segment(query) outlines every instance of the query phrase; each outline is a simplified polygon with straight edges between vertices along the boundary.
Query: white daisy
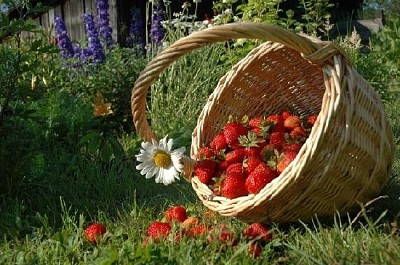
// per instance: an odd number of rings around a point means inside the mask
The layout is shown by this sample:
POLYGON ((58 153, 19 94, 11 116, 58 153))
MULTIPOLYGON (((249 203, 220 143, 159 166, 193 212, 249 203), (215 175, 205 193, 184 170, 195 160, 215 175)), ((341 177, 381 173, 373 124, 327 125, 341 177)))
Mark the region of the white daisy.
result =
POLYGON ((179 173, 183 171, 183 166, 180 161, 183 156, 185 152, 186 148, 184 147, 174 150, 172 150, 173 143, 173 139, 169 139, 167 142, 167 136, 158 142, 153 139, 152 143, 148 142, 142 142, 141 145, 142 149, 140 150, 140 154, 136 155, 137 161, 142 162, 135 168, 142 171, 139 172, 148 179, 155 176, 155 183, 163 183, 164 185, 168 185, 172 183, 177 179, 179 179, 179 173))

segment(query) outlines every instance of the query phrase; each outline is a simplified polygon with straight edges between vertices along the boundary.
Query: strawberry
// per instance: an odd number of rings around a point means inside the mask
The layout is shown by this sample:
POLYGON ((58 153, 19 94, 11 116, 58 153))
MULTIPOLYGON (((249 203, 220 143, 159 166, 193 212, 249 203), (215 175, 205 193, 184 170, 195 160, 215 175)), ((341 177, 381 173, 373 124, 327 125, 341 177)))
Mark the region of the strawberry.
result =
POLYGON ((254 169, 263 161, 257 156, 249 156, 246 162, 247 166, 247 172, 250 173, 254 171, 254 169))
POLYGON ((226 177, 222 180, 221 185, 221 192, 223 196, 227 198, 232 199, 243 196, 245 196, 248 194, 246 189, 245 186, 246 178, 241 177, 236 175, 237 174, 229 174, 231 175, 226 175, 226 177))
POLYGON ((236 235, 232 229, 225 225, 221 224, 217 225, 212 228, 209 234, 210 234, 208 238, 210 243, 211 242, 217 242, 222 243, 233 246, 237 244, 238 240, 236 235))
POLYGON ((246 227, 243 231, 242 234, 246 239, 251 240, 258 240, 264 242, 268 241, 272 238, 272 234, 271 232, 266 226, 261 223, 252 223, 246 227))
POLYGON ((290 133, 290 137, 294 139, 296 139, 302 141, 306 138, 307 134, 304 128, 300 126, 293 128, 291 132, 290 133))
POLYGON ((277 171, 279 174, 283 172, 286 167, 296 158, 297 154, 297 152, 290 151, 282 153, 277 165, 277 171))
POLYGON ((262 248, 258 242, 251 242, 248 247, 248 253, 254 258, 255 258, 259 257, 262 253, 262 248))
POLYGON ((299 116, 295 115, 294 115, 287 117, 284 121, 284 127, 290 130, 301 125, 301 121, 299 116))
POLYGON ((211 159, 215 157, 216 153, 214 149, 206 147, 201 147, 198 152, 197 157, 198 160, 211 159))
POLYGON ((218 133, 218 134, 214 136, 214 137, 210 143, 209 146, 213 149, 217 151, 219 151, 227 148, 228 146, 227 142, 226 141, 225 137, 223 133, 218 133))
POLYGON ((246 148, 246 152, 247 152, 246 156, 259 156, 261 151, 261 147, 248 147, 250 148, 246 148))
POLYGON ((204 236, 208 234, 211 229, 210 227, 203 223, 199 223, 201 224, 197 224, 189 228, 188 233, 189 235, 194 237, 197 236, 204 236))
POLYGON ((248 128, 244 125, 240 123, 236 122, 229 122, 224 126, 223 131, 225 138, 227 144, 232 147, 236 147, 239 143, 239 138, 240 136, 244 136, 248 134, 248 128))
POLYGON ((240 149, 235 149, 229 152, 225 155, 225 161, 226 161, 228 165, 230 165, 234 163, 239 163, 243 162, 244 159, 247 154, 246 149, 242 148, 238 148, 240 149))
POLYGON ((259 193, 261 189, 262 189, 277 176, 277 172, 267 165, 266 163, 262 162, 254 169, 254 171, 249 174, 245 182, 245 187, 249 194, 250 193, 255 194, 259 193))
POLYGON ((307 118, 307 123, 310 127, 314 126, 315 123, 318 116, 318 114, 311 114, 313 115, 309 115, 307 118))
POLYGON ((244 174, 243 164, 241 163, 236 163, 229 165, 227 169, 226 168, 226 173, 227 175, 232 174, 244 174))
POLYGON ((272 159, 273 160, 275 159, 277 155, 277 151, 274 144, 268 144, 264 146, 260 153, 261 158, 263 161, 267 161, 272 159))
POLYGON ((288 117, 293 115, 292 112, 291 112, 288 110, 283 110, 281 113, 281 115, 284 121, 285 120, 288 118, 288 117))
POLYGON ((218 163, 217 164, 217 171, 220 172, 226 171, 229 165, 231 165, 225 160, 223 160, 218 163))
POLYGON ((107 230, 105 225, 98 223, 94 223, 90 225, 85 229, 85 234, 87 238, 91 243, 95 244, 99 243, 100 240, 103 234, 105 234, 107 230))
POLYGON ((255 133, 257 135, 265 135, 268 131, 270 127, 265 120, 266 119, 260 116, 256 116, 249 120, 248 126, 250 127, 251 131, 255 133))
POLYGON ((272 132, 269 137, 270 144, 273 144, 276 149, 281 149, 286 141, 285 136, 286 135, 282 132, 272 132))
POLYGON ((213 176, 216 169, 216 165, 218 164, 212 160, 207 159, 198 161, 194 168, 194 170, 193 172, 195 176, 197 176, 202 183, 206 184, 210 181, 213 176))
POLYGON ((250 119, 248 125, 253 132, 257 134, 259 134, 261 132, 261 128, 263 120, 263 118, 261 116, 257 116, 250 119))
POLYGON ((181 223, 182 228, 187 229, 188 229, 199 224, 199 219, 195 217, 189 217, 181 223))
POLYGON ((283 146, 282 150, 283 154, 285 152, 291 151, 295 152, 299 152, 300 148, 301 150, 302 144, 294 142, 295 143, 285 143, 283 146))
POLYGON ((266 118, 266 122, 275 126, 278 125, 282 124, 283 126, 284 120, 280 115, 270 115, 266 118))
POLYGON ((169 222, 177 222, 181 223, 187 219, 187 213, 185 207, 178 205, 180 206, 173 206, 167 209, 165 213, 165 219, 169 222))
POLYGON ((171 226, 169 223, 157 221, 153 221, 149 226, 147 230, 147 235, 151 238, 157 241, 163 238, 164 237, 168 236, 171 230, 171 226))

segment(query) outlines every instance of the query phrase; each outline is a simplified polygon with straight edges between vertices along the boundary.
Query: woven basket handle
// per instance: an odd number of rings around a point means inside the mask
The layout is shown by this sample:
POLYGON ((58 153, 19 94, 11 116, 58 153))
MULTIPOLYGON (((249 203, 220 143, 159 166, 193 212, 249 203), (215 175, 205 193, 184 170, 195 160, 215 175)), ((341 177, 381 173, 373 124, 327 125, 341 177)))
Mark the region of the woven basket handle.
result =
MULTIPOLYGON (((146 119, 146 102, 148 90, 151 85, 167 67, 180 57, 192 51, 213 43, 241 38, 265 40, 280 43, 301 53, 303 57, 313 63, 319 63, 327 61, 335 54, 341 53, 345 55, 343 51, 338 46, 331 42, 316 42, 308 38, 277 26, 258 23, 233 23, 208 28, 204 30, 192 33, 190 35, 180 39, 154 57, 140 74, 133 88, 131 98, 131 109, 133 117, 133 121, 138 135, 145 141, 158 140, 146 119)), ((185 168, 189 168, 194 165, 189 158, 183 161, 185 168), (192 165, 185 165, 188 163, 192 165)))
POLYGON ((133 121, 138 135, 145 141, 158 140, 148 123, 146 117, 146 100, 149 87, 167 67, 180 57, 194 50, 210 44, 239 38, 256 39, 280 43, 303 54, 303 57, 313 63, 318 63, 326 61, 335 54, 344 53, 338 46, 331 42, 321 43, 318 44, 307 38, 277 26, 258 23, 232 23, 208 28, 202 31, 195 32, 186 37, 180 39, 154 57, 140 74, 133 88, 131 98, 131 109, 133 117, 133 121))

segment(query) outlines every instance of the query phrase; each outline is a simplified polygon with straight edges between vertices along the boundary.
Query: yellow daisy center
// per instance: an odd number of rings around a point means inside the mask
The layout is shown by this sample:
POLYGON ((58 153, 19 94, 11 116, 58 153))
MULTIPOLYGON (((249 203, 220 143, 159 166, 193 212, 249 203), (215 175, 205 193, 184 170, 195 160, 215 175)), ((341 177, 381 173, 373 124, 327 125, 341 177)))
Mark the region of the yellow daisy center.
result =
POLYGON ((164 151, 160 150, 158 150, 154 157, 154 162, 157 167, 164 168, 168 168, 171 166, 172 162, 170 154, 164 151))

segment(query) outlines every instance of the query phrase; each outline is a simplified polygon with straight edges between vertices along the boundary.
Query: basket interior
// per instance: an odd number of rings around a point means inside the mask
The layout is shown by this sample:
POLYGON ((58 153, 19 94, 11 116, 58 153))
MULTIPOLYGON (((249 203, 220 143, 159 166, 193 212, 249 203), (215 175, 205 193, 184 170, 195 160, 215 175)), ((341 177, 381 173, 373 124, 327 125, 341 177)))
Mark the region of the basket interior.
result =
POLYGON ((192 141, 192 158, 201 146, 209 144, 215 134, 219 132, 228 120, 229 116, 240 117, 247 115, 251 117, 259 115, 267 115, 280 112, 284 109, 290 109, 300 114, 320 113, 322 100, 325 90, 323 74, 321 69, 302 58, 300 53, 277 43, 266 42, 257 47, 238 63, 224 76, 220 80, 216 88, 212 94, 199 117, 192 141))

